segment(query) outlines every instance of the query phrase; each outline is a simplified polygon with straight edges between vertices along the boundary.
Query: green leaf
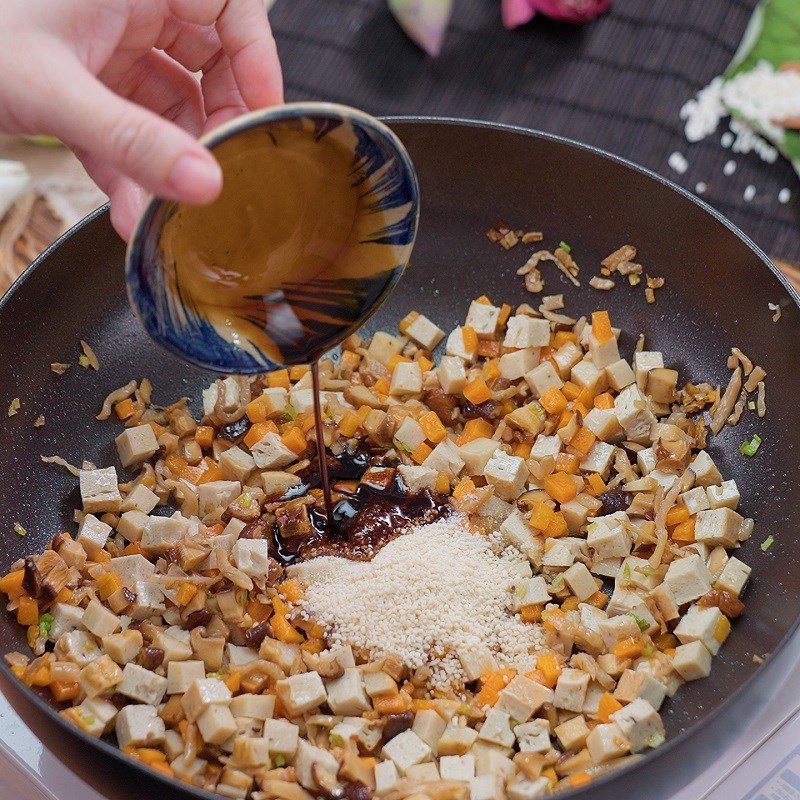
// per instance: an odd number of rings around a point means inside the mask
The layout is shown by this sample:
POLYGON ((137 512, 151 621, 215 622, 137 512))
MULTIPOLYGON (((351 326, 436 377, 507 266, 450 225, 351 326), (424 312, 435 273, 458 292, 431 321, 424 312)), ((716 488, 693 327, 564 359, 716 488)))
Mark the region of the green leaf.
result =
MULTIPOLYGON (((750 72, 760 61, 765 61, 777 69, 787 62, 800 62, 800 4, 795 0, 762 0, 756 8, 747 27, 741 43, 724 76, 727 80, 744 72, 750 72)), ((800 131, 786 130, 782 142, 760 130, 785 156, 791 160, 796 171, 800 172, 800 131)), ((734 108, 728 110, 741 117, 734 108)))

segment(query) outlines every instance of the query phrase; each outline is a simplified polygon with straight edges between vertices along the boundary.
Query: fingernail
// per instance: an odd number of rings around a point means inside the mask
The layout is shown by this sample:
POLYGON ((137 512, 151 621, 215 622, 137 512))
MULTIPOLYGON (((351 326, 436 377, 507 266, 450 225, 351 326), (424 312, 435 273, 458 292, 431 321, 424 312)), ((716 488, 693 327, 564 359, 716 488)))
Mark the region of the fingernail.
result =
POLYGON ((204 157, 189 153, 180 157, 173 168, 169 181, 172 188, 179 197, 186 202, 204 203, 212 201, 218 194, 221 186, 222 176, 219 166, 213 157, 204 157))

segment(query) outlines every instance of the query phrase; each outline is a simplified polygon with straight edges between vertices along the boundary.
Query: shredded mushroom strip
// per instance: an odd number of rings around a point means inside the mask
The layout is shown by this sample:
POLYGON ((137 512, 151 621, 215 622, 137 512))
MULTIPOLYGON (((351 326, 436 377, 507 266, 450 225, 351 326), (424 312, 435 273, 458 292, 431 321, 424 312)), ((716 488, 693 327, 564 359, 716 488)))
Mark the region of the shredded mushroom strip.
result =
POLYGON ((137 388, 137 382, 132 379, 129 383, 113 391, 104 399, 101 410, 96 416, 96 419, 102 421, 108 419, 111 415, 113 407, 115 404, 132 396, 137 388))
POLYGON ((741 367, 737 366, 716 408, 713 412, 711 422, 711 429, 714 434, 718 434, 722 429, 731 415, 740 392, 742 388, 742 372, 741 367))

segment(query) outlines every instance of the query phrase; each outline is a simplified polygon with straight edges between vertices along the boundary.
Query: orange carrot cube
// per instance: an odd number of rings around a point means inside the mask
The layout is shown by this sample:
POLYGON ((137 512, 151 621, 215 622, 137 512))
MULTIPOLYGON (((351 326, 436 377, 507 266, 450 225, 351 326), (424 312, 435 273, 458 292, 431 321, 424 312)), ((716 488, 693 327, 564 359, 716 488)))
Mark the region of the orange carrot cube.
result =
POLYGON ((492 425, 486 420, 482 418, 476 418, 467 420, 460 436, 460 442, 462 445, 480 438, 491 438, 494 430, 492 425))
POLYGON ((609 341, 614 337, 610 317, 607 311, 597 311, 592 314, 592 333, 599 344, 609 341))
POLYGON ((432 448, 424 442, 421 442, 411 454, 411 457, 414 462, 420 465, 425 461, 432 451, 432 448))
POLYGON ((446 438, 447 432, 436 412, 431 411, 419 418, 419 423, 422 428, 427 440, 436 444, 442 441, 446 438))
POLYGON ((306 438, 303 431, 296 427, 284 434, 281 438, 282 443, 289 449, 298 455, 302 455, 306 451, 307 445, 306 438))
POLYGON ((114 409, 118 419, 123 420, 127 419, 135 413, 136 409, 134 401, 130 398, 127 398, 115 404, 114 409))
POLYGON ((568 502, 576 497, 578 492, 577 486, 569 474, 563 471, 558 471, 546 477, 544 483, 545 490, 552 499, 559 503, 564 503, 568 502))
POLYGON ((584 426, 579 429, 575 435, 570 441, 570 446, 580 454, 586 456, 592 448, 596 440, 595 434, 588 428, 584 426))
POLYGON ((550 387, 541 396, 539 402, 548 414, 560 414, 566 409, 568 401, 563 392, 558 388, 554 387, 550 387))
POLYGON ((463 391, 464 397, 470 402, 477 405, 485 402, 492 398, 492 393, 484 379, 480 377, 475 379, 466 385, 463 391))
POLYGON ((284 388, 288 390, 290 387, 290 380, 289 371, 286 369, 282 369, 271 372, 267 375, 268 387, 271 388, 284 388))
POLYGON ((215 433, 214 428, 210 426, 201 425, 195 430, 194 438, 198 445, 203 449, 208 449, 212 447, 215 433))

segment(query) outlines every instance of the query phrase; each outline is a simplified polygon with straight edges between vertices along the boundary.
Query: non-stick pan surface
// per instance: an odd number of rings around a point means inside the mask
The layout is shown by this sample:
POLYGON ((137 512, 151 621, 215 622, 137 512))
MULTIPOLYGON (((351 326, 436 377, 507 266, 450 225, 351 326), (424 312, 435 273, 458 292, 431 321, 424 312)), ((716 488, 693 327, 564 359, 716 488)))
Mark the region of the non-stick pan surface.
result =
MULTIPOLYGON (((663 350, 668 365, 678 367, 682 379, 726 383, 729 348, 735 344, 767 370, 768 414, 763 420, 748 412, 740 425, 717 436, 708 448, 726 476, 735 478, 744 499, 739 510, 757 520, 755 536, 742 547, 741 557, 754 568, 744 616, 737 622, 708 679, 688 684, 663 707, 669 742, 626 774, 574 794, 600 798, 642 788, 664 768, 664 754, 713 714, 722 740, 737 718, 732 706, 723 714, 714 714, 728 700, 743 712, 758 694, 757 681, 738 691, 760 669, 752 657, 772 655, 800 618, 800 575, 796 526, 800 511, 798 399, 800 395, 800 316, 794 295, 755 246, 703 204, 659 178, 598 151, 539 134, 484 124, 434 120, 395 120, 391 123, 409 150, 419 175, 422 195, 421 225, 411 268, 369 327, 393 329, 407 312, 416 308, 447 330, 463 320, 469 301, 480 293, 513 304, 531 300, 516 272, 531 250, 521 245, 508 252, 489 242, 483 232, 495 222, 544 231, 548 247, 566 240, 582 269, 583 287, 575 289, 545 264, 546 294, 564 293, 568 313, 578 314, 605 307, 624 330, 621 351, 630 358, 637 335, 644 332, 648 349, 663 350), (587 284, 602 258, 626 242, 636 246, 647 273, 667 279, 655 305, 645 304, 642 285, 633 289, 624 280, 611 292, 594 291, 587 284), (739 453, 739 444, 756 432, 764 439, 759 453, 750 460, 739 453), (769 302, 781 305, 781 321, 772 323, 769 302), (776 539, 768 553, 758 547, 769 533, 776 539)), ((75 464, 86 458, 104 466, 117 463, 112 440, 120 424, 93 419, 105 394, 133 378, 151 378, 157 402, 167 403, 185 394, 195 401, 213 376, 181 363, 154 345, 139 327, 128 306, 123 283, 124 248, 111 229, 106 212, 84 221, 39 259, 0 304, 0 383, 2 408, 19 396, 21 412, 0 424, 0 570, 31 551, 42 549, 57 530, 73 530, 72 515, 80 500, 74 478, 39 462, 39 455, 59 454, 75 464), (82 338, 93 346, 101 363, 99 374, 74 365, 63 377, 51 373, 50 362, 76 362, 82 338), (11 532, 15 521, 28 529, 25 538, 11 532), (47 419, 44 428, 32 427, 40 413, 47 419)), ((0 616, 2 651, 26 650, 25 632, 6 614, 0 616)), ((707 756, 695 753, 680 760, 688 779, 707 756)), ((85 738, 117 756, 114 747, 85 738)))

